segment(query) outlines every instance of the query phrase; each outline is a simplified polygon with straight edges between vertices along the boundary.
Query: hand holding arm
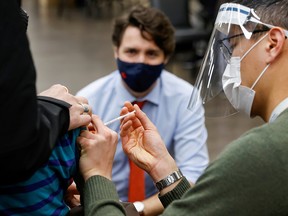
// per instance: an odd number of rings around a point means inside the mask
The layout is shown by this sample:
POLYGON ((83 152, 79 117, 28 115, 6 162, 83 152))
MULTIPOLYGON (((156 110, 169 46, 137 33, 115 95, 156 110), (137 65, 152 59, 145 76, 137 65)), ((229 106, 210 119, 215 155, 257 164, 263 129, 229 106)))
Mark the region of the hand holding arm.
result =
POLYGON ((88 102, 86 98, 79 96, 75 96, 69 93, 67 88, 66 87, 59 84, 52 86, 48 89, 40 93, 38 96, 41 96, 48 97, 60 100, 65 102, 69 104, 68 106, 69 108, 70 122, 68 130, 71 130, 84 125, 88 125, 91 121, 92 107, 88 106, 88 102), (84 111, 84 107, 82 106, 86 106, 88 108, 88 112, 86 114, 84 111))

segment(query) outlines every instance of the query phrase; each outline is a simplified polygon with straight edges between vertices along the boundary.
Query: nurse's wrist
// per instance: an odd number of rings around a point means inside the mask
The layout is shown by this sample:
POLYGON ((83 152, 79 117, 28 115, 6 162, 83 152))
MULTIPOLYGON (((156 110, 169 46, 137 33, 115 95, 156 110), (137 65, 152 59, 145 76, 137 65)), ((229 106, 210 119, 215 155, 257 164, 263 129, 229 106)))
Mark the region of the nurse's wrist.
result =
POLYGON ((153 168, 155 169, 150 170, 149 174, 153 180, 155 184, 157 182, 158 182, 169 175, 173 172, 179 169, 176 164, 175 160, 172 158, 170 154, 166 155, 168 156, 162 158, 157 164, 158 165, 153 168))

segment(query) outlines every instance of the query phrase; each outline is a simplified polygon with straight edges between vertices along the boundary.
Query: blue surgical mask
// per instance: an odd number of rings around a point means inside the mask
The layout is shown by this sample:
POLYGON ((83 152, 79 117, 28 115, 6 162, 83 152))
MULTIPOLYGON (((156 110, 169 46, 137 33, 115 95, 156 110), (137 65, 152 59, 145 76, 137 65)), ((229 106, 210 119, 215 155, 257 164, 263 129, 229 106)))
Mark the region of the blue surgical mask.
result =
POLYGON ((150 65, 142 63, 130 63, 122 61, 118 58, 117 61, 118 69, 123 80, 132 90, 138 92, 142 92, 148 89, 159 77, 164 67, 164 63, 157 65, 150 65))

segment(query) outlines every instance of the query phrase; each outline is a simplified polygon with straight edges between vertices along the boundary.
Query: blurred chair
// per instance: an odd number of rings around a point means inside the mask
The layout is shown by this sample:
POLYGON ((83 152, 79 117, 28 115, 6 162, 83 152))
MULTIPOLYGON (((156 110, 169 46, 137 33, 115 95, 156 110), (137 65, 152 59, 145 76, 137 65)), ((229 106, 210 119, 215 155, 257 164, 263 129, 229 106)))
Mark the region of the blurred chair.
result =
POLYGON ((85 2, 86 8, 86 12, 89 17, 94 16, 94 15, 98 17, 101 16, 102 10, 105 9, 109 11, 109 15, 111 15, 113 16, 112 12, 113 10, 113 6, 117 5, 120 7, 120 11, 123 11, 124 9, 124 2, 128 0, 123 1, 125 0, 84 0, 85 2))
POLYGON ((58 5, 57 12, 58 16, 62 16, 64 11, 65 5, 66 4, 67 4, 66 0, 60 0, 58 1, 58 5))
MULTIPOLYGON (((58 0, 57 13, 58 16, 61 17, 67 12, 67 8, 69 11, 69 8, 74 7, 76 3, 76 7, 77 6, 77 2, 74 0, 58 0)), ((84 2, 84 0, 83 0, 83 4, 84 2)))
POLYGON ((199 2, 202 6, 202 10, 200 11, 200 15, 206 26, 206 28, 212 28, 216 18, 218 11, 219 6, 223 3, 221 2, 226 2, 223 0, 199 0, 199 2))
POLYGON ((189 52, 190 54, 189 59, 184 63, 188 63, 191 67, 191 70, 193 77, 197 71, 198 73, 198 68, 199 64, 202 60, 206 47, 205 45, 207 44, 210 37, 211 31, 210 29, 200 28, 199 27, 195 28, 192 26, 190 21, 191 11, 189 11, 189 0, 150 0, 150 6, 159 9, 167 15, 175 29, 175 36, 176 46, 174 56, 180 53, 189 52))

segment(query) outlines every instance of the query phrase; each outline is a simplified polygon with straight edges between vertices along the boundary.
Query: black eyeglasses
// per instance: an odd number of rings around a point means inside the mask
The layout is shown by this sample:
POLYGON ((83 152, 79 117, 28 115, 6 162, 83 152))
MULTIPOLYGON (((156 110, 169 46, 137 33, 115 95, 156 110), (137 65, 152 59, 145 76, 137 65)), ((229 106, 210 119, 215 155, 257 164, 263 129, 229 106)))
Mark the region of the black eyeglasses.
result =
MULTIPOLYGON (((232 36, 225 38, 219 41, 220 50, 224 58, 227 63, 230 63, 230 61, 233 51, 234 47, 230 45, 230 40, 234 38, 244 36, 244 33, 242 33, 240 34, 232 35, 232 36)), ((271 29, 263 29, 261 30, 256 30, 251 33, 254 34, 255 34, 268 31, 271 29)))

